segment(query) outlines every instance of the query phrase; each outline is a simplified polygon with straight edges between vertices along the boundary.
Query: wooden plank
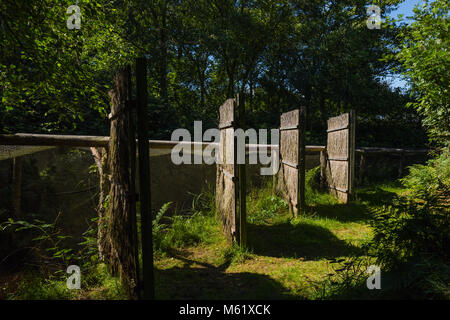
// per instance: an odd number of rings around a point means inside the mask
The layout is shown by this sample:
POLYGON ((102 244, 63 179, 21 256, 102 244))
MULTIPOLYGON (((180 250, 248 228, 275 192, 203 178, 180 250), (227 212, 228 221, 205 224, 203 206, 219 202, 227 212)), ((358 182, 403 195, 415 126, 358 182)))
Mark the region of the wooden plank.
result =
POLYGON ((227 99, 223 105, 219 108, 219 112, 220 116, 219 121, 219 128, 220 126, 221 125, 225 125, 234 124, 235 120, 235 100, 233 99, 227 99))
POLYGON ((0 161, 3 160, 11 159, 43 151, 52 149, 55 147, 47 146, 32 146, 10 145, 0 145, 0 161))
POLYGON ((431 150, 425 149, 410 149, 388 148, 374 148, 366 147, 364 148, 359 148, 355 150, 356 153, 377 154, 391 154, 396 155, 394 154, 400 155, 404 154, 406 155, 421 154, 425 154, 429 152, 431 150))
POLYGON ((45 146, 58 146, 81 147, 107 147, 109 142, 109 137, 90 136, 68 135, 59 135, 37 134, 25 134, 20 133, 16 134, 4 134, 0 135, 0 145, 12 145, 45 146))
POLYGON ((137 97, 138 133, 139 163, 139 173, 140 205, 141 222, 143 273, 143 297, 146 301, 154 299, 153 245, 152 228, 151 201, 150 176, 148 125, 147 102, 147 63, 146 58, 137 58, 136 63, 137 97))
POLYGON ((328 127, 327 134, 327 164, 325 172, 326 180, 332 194, 343 202, 347 203, 353 195, 354 191, 354 165, 355 143, 355 114, 353 111, 343 114, 337 117, 330 118, 327 122, 328 127))
MULTIPOLYGON (((288 202, 290 210, 294 216, 298 216, 298 211, 302 212, 306 212, 305 195, 305 181, 306 153, 307 149, 305 145, 305 138, 306 108, 304 107, 282 114, 280 118, 280 141, 279 149, 282 166, 280 171, 276 180, 276 189, 283 197, 288 202), (290 129, 288 130, 281 130, 282 129, 290 129)), ((323 148, 316 148, 312 147, 319 152, 323 148)))
MULTIPOLYGON (((286 201, 288 204, 290 213, 294 216, 298 215, 299 195, 299 179, 298 175, 299 157, 299 130, 294 130, 284 131, 280 130, 280 137, 279 150, 280 160, 282 164, 278 174, 277 185, 277 190, 286 201)), ((281 114, 280 119, 280 128, 299 127, 299 110, 298 109, 281 114)))
POLYGON ((238 189, 236 184, 238 172, 236 163, 237 157, 236 150, 237 146, 236 139, 234 135, 234 127, 229 127, 228 124, 235 124, 235 113, 236 103, 234 99, 228 99, 219 109, 219 116, 220 114, 219 125, 223 127, 220 131, 219 156, 221 161, 216 165, 217 169, 216 182, 216 205, 218 216, 220 217, 224 234, 229 242, 240 242, 239 220, 237 218, 238 189))
MULTIPOLYGON (((246 167, 245 163, 238 165, 239 177, 238 181, 239 187, 239 243, 241 247, 247 247, 247 223, 246 200, 246 167)), ((239 127, 245 132, 246 128, 245 119, 245 98, 243 93, 240 93, 237 99, 238 103, 239 117, 239 127)))
MULTIPOLYGON (((109 140, 109 136, 93 136, 71 135, 36 134, 20 133, 15 134, 0 134, 0 160, 7 159, 49 149, 56 146, 77 147, 108 147, 109 140), (36 148, 26 150, 24 146, 34 147, 36 148), (2 146, 11 146, 14 148, 7 148, 2 146)), ((149 140, 150 149, 172 149, 175 145, 179 144, 193 147, 199 145, 204 149, 209 145, 216 145, 219 143, 179 141, 159 140, 149 140)), ((267 148, 268 152, 275 148, 279 148, 279 145, 261 144, 246 144, 246 149, 262 147, 267 148)), ((324 151, 327 147, 323 146, 305 146, 305 150, 312 153, 324 151)), ((360 148, 356 152, 362 152, 360 148)), ((425 149, 424 153, 429 151, 425 149)))
POLYGON ((299 179, 299 210, 301 214, 305 214, 306 212, 305 190, 306 190, 305 186, 306 164, 306 152, 305 148, 306 138, 306 107, 301 107, 299 113, 299 147, 298 145, 299 151, 299 173, 298 171, 299 179))
POLYGON ((128 139, 130 143, 130 151, 129 153, 130 157, 129 161, 130 165, 130 184, 129 188, 130 198, 130 213, 132 232, 133 240, 135 251, 134 249, 136 272, 136 286, 135 295, 139 301, 141 298, 141 294, 142 284, 140 272, 139 249, 139 241, 137 223, 137 210, 136 206, 137 202, 136 185, 136 157, 137 153, 136 142, 136 102, 132 100, 132 77, 131 68, 129 65, 126 70, 128 82, 127 84, 128 90, 127 94, 126 109, 128 113, 129 123, 128 133, 129 135, 128 139))
POLYGON ((349 149, 348 153, 349 163, 349 177, 348 188, 349 200, 353 200, 355 197, 355 147, 356 125, 356 114, 354 110, 351 110, 349 114, 349 149))

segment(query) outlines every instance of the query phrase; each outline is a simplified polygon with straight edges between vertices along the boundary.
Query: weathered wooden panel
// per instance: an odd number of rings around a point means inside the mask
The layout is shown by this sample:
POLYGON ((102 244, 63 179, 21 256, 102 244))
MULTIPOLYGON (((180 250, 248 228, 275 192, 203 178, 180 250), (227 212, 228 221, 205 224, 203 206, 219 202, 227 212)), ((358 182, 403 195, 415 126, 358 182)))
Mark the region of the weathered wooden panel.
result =
POLYGON ((331 193, 341 201, 347 203, 351 198, 353 194, 354 177, 355 129, 355 120, 354 111, 350 112, 328 120, 327 141, 327 157, 326 180, 331 193))
POLYGON ((236 150, 234 133, 235 119, 235 99, 228 99, 219 109, 220 118, 219 125, 221 132, 219 160, 217 164, 216 187, 216 207, 218 215, 222 222, 223 231, 229 242, 237 240, 237 214, 236 200, 237 196, 236 177, 236 150))
POLYGON ((227 99, 224 104, 220 107, 219 112, 220 117, 219 122, 219 128, 221 129, 225 126, 229 126, 234 124, 235 120, 235 100, 233 99, 227 99))
POLYGON ((349 145, 348 147, 349 139, 349 130, 343 130, 339 131, 336 131, 328 133, 327 149, 329 157, 340 159, 347 159, 348 155, 349 145))
POLYGON ((279 172, 278 177, 278 182, 277 189, 285 200, 286 200, 289 206, 290 210, 296 211, 298 203, 298 191, 299 193, 298 184, 299 186, 298 179, 298 170, 290 167, 286 165, 282 165, 279 172))
POLYGON ((299 118, 300 110, 298 109, 292 111, 284 113, 280 116, 280 129, 282 130, 287 128, 290 127, 298 126, 299 124, 299 118))
POLYGON ((290 209, 296 217, 298 209, 305 210, 304 199, 304 186, 305 164, 305 146, 304 131, 305 107, 282 114, 280 118, 280 170, 276 178, 275 187, 276 191, 288 202, 290 209))
POLYGON ((230 174, 234 176, 235 174, 235 162, 236 164, 235 157, 234 146, 235 142, 234 135, 234 128, 227 128, 221 130, 220 148, 220 153, 219 153, 221 168, 226 171, 230 174))
POLYGON ((298 165, 298 159, 299 151, 297 147, 299 143, 298 138, 299 140, 299 134, 298 129, 295 130, 280 131, 280 155, 283 160, 293 164, 298 165))

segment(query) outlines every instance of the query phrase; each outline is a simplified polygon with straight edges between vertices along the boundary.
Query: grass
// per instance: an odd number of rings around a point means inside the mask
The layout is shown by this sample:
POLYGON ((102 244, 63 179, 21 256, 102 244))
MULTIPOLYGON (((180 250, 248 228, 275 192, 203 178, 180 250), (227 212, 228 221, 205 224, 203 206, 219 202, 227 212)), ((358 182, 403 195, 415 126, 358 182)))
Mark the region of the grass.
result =
POLYGON ((187 243, 178 243, 175 250, 168 255, 158 257, 155 261, 156 294, 158 299, 317 299, 370 297, 374 295, 365 288, 364 296, 359 292, 348 293, 338 285, 348 284, 348 279, 336 270, 344 269, 351 260, 360 259, 361 270, 355 270, 355 274, 361 275, 360 271, 373 262, 371 257, 363 256, 363 246, 372 238, 372 232, 368 222, 371 218, 371 213, 395 195, 405 192, 398 183, 384 184, 358 189, 356 201, 348 205, 339 204, 334 198, 316 189, 313 182, 314 172, 309 172, 307 192, 308 214, 294 219, 289 213, 286 203, 278 197, 273 196, 270 181, 260 189, 253 189, 247 197, 248 225, 248 247, 244 249, 228 244, 221 232, 220 223, 210 215, 198 215, 195 222, 201 226, 203 218, 209 233, 203 235, 204 241, 199 241, 194 245, 187 243))
POLYGON ((66 276, 58 276, 52 275, 42 278, 42 270, 26 270, 20 273, 21 278, 15 290, 7 295, 5 299, 16 300, 122 300, 127 298, 118 278, 110 276, 104 264, 98 264, 94 270, 90 270, 87 274, 82 272, 82 282, 80 290, 71 290, 67 288, 66 280, 66 276))
MULTIPOLYGON (((373 212, 392 199, 395 195, 407 192, 397 183, 381 184, 358 189, 355 201, 347 205, 340 204, 328 194, 319 190, 316 179, 317 168, 308 172, 306 198, 308 206, 308 213, 295 219, 291 216, 285 201, 272 194, 271 180, 259 188, 253 188, 247 196, 248 228, 248 246, 244 248, 229 244, 223 234, 214 209, 214 193, 203 193, 194 197, 191 208, 187 211, 166 217, 170 203, 163 207, 157 214, 153 225, 155 257, 155 290, 157 299, 317 299, 366 298, 376 297, 376 292, 370 291, 363 285, 367 276, 364 272, 365 268, 373 262, 373 258, 364 255, 363 247, 373 237, 369 223, 373 212), (358 261, 358 270, 346 269, 351 261, 358 261)), ((118 278, 111 277, 103 264, 92 264, 97 266, 82 276, 82 290, 67 290, 65 280, 56 277, 42 280, 42 274, 30 273, 23 277, 10 299, 126 299, 118 278)))

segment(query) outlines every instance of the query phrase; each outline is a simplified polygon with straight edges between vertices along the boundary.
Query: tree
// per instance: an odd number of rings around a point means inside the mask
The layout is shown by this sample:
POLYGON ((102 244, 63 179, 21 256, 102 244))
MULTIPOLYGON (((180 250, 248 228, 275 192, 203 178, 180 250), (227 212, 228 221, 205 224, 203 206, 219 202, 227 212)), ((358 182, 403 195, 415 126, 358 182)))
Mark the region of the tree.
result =
POLYGON ((403 73, 411 82, 412 93, 416 101, 410 104, 424 117, 423 123, 428 129, 430 138, 440 144, 448 144, 450 140, 450 110, 449 103, 450 99, 449 82, 450 56, 448 52, 449 44, 449 20, 448 16, 450 4, 446 0, 426 1, 414 9, 414 22, 399 35, 402 42, 395 57, 402 63, 403 73))

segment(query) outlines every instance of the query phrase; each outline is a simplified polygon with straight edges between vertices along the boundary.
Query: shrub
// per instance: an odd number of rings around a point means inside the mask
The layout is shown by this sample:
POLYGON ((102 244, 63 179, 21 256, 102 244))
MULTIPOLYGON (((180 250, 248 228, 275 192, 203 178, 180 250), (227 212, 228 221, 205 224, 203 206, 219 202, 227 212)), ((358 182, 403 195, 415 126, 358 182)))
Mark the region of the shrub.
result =
POLYGON ((395 276, 390 277, 391 289, 396 290, 407 290, 423 298, 423 295, 434 298, 450 298, 448 287, 450 280, 450 225, 448 216, 450 204, 450 194, 449 181, 450 163, 447 150, 438 157, 428 162, 426 166, 417 165, 412 167, 410 173, 402 181, 411 191, 405 196, 395 198, 392 204, 388 207, 375 213, 375 217, 373 221, 374 235, 370 248, 377 257, 377 262, 395 276))

